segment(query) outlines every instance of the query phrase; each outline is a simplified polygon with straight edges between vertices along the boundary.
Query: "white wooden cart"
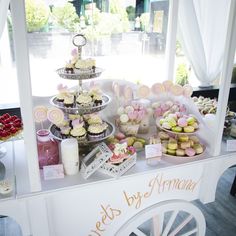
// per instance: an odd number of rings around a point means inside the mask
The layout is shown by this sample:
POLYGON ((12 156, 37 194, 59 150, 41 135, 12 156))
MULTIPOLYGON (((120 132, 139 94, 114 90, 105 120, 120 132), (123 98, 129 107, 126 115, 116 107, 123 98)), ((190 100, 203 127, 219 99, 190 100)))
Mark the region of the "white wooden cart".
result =
MULTIPOLYGON (((29 68, 25 28, 23 0, 11 0, 11 7, 15 42, 21 109, 24 125, 24 141, 8 142, 6 146, 9 156, 4 157, 3 163, 10 168, 6 171, 15 171, 16 180, 15 197, 7 198, 0 201, 0 215, 6 215, 12 217, 21 227, 23 235, 45 236, 49 235, 62 236, 72 235, 109 236, 125 236, 133 233, 140 236, 147 235, 141 228, 144 222, 152 225, 152 235, 175 235, 180 232, 186 227, 186 231, 179 235, 205 235, 205 222, 204 217, 198 208, 190 202, 199 198, 203 204, 214 201, 217 184, 220 177, 227 168, 236 164, 236 156, 234 152, 227 152, 224 144, 221 140, 226 109, 228 99, 233 60, 236 43, 236 31, 232 30, 236 28, 236 2, 231 0, 231 6, 222 75, 217 113, 217 127, 215 132, 214 149, 198 158, 183 163, 178 161, 168 161, 162 160, 157 167, 147 166, 143 153, 139 153, 137 164, 123 176, 118 179, 113 179, 101 174, 96 173, 87 180, 83 179, 80 174, 59 180, 45 181, 41 178, 38 166, 35 132, 33 120, 31 92, 29 68), (175 218, 182 217, 180 221, 176 225, 175 218)), ((167 77, 171 79, 173 72, 176 27, 178 7, 178 1, 171 0, 170 5, 169 36, 167 43, 169 65, 167 77)))

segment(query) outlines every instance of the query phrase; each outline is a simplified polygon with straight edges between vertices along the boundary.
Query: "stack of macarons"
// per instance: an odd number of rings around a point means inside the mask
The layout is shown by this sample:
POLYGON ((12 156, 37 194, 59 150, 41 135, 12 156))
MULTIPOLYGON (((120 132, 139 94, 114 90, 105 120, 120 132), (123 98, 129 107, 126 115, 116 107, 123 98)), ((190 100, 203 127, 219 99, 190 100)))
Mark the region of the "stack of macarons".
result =
POLYGON ((179 112, 174 112, 176 113, 168 113, 161 118, 162 119, 157 119, 156 122, 157 126, 165 130, 174 132, 179 133, 191 133, 195 132, 198 128, 199 127, 197 119, 192 115, 185 115, 179 112))
POLYGON ((175 138, 166 133, 162 131, 158 134, 162 144, 162 152, 169 155, 176 156, 183 156, 192 157, 200 154, 204 152, 204 147, 200 142, 198 137, 196 136, 189 136, 185 134, 181 134, 179 135, 175 138))

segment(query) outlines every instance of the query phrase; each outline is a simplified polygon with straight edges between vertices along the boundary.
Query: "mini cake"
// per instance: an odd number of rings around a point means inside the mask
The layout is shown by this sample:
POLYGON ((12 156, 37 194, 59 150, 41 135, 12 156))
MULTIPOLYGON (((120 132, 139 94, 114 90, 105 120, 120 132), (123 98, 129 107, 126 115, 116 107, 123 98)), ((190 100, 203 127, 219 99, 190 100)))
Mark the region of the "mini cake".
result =
POLYGON ((96 63, 95 59, 89 58, 87 59, 78 59, 76 63, 75 64, 75 68, 77 69, 84 70, 95 69, 96 65, 96 63))
POLYGON ((68 95, 64 97, 64 102, 63 102, 65 107, 73 107, 74 105, 74 96, 70 94, 66 94, 68 95))
POLYGON ((84 127, 82 126, 78 126, 74 127, 72 130, 71 128, 70 134, 71 136, 78 139, 79 140, 84 140, 86 137, 86 131, 84 127))
POLYGON ((74 74, 74 65, 71 63, 67 63, 65 67, 65 72, 69 74, 74 74))
POLYGON ((76 100, 76 103, 81 106, 86 107, 92 106, 93 104, 91 96, 88 95, 90 94, 83 93, 79 95, 76 100))
POLYGON ((105 132, 107 128, 107 124, 105 123, 101 124, 93 124, 89 125, 87 132, 88 130, 88 136, 89 140, 96 140, 100 138, 103 138, 105 136, 105 132))

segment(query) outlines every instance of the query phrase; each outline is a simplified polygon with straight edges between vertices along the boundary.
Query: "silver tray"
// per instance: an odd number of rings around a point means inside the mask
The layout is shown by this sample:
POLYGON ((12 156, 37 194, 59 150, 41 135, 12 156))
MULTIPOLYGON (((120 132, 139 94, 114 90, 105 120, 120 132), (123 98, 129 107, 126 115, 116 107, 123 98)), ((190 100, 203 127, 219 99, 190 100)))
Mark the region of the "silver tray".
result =
POLYGON ((65 79, 76 80, 82 80, 95 78, 100 76, 103 71, 104 70, 98 67, 95 67, 95 69, 82 70, 76 69, 75 68, 74 73, 68 73, 65 71, 65 67, 64 67, 56 70, 59 76, 65 79))
MULTIPOLYGON (((107 123, 108 127, 105 133, 105 136, 101 138, 95 139, 97 140, 92 140, 92 141, 87 139, 82 141, 78 140, 79 147, 80 146, 86 146, 95 144, 105 140, 114 134, 115 128, 113 124, 106 121, 105 122, 107 123)), ((60 141, 67 138, 71 138, 71 136, 63 137, 60 132, 56 126, 57 125, 51 125, 49 129, 51 133, 54 138, 60 141)))
POLYGON ((56 100, 56 96, 52 97, 50 101, 51 104, 56 107, 59 108, 65 112, 71 114, 90 114, 96 112, 98 112, 102 110, 111 102, 111 98, 107 95, 103 94, 102 97, 102 103, 101 105, 85 107, 79 105, 75 102, 73 106, 74 107, 65 107, 63 103, 64 102, 59 102, 56 100))

